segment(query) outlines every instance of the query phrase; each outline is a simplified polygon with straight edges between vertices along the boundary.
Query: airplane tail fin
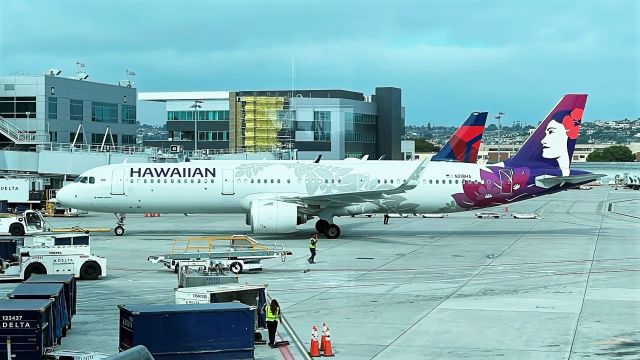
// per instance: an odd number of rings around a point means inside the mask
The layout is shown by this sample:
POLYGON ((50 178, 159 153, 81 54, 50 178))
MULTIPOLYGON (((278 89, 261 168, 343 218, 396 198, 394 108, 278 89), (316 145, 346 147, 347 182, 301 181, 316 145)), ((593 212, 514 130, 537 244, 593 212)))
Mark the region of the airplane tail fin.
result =
POLYGON ((477 163, 478 152, 485 127, 488 112, 474 112, 469 117, 457 130, 448 142, 442 148, 438 153, 431 158, 432 161, 453 161, 471 163, 477 163))
POLYGON ((576 143, 587 98, 587 94, 566 94, 540 124, 515 154, 504 163, 510 166, 547 167, 560 167, 564 174, 569 169, 576 143))

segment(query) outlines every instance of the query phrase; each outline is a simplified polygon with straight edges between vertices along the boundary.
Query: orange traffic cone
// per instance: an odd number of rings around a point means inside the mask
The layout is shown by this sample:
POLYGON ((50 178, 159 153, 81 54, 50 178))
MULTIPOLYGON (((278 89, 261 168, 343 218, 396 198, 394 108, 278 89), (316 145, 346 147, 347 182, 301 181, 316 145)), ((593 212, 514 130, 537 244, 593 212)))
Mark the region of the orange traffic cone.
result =
POLYGON ((322 330, 322 332, 320 342, 320 351, 323 351, 324 349, 325 342, 326 338, 326 332, 328 328, 327 327, 326 323, 323 323, 322 330))
POLYGON ((333 357, 334 355, 332 351, 332 348, 330 336, 330 331, 328 327, 327 326, 326 334, 326 338, 324 344, 324 351, 323 356, 328 357, 333 357))
POLYGON ((317 327, 313 325, 312 329, 311 342, 310 346, 309 355, 312 357, 320 357, 321 355, 319 350, 319 346, 317 336, 317 327))

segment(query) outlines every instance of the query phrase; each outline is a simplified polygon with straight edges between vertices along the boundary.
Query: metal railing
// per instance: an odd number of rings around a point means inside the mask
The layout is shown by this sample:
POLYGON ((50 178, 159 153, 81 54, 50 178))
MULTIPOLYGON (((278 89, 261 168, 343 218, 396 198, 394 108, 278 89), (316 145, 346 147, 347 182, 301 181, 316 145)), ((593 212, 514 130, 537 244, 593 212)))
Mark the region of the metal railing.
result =
POLYGON ((99 144, 77 144, 73 145, 68 143, 45 143, 37 146, 37 150, 42 151, 76 152, 108 152, 135 155, 142 155, 157 156, 158 149, 154 147, 145 147, 133 145, 110 146, 103 146, 99 144))
POLYGON ((12 141, 17 144, 38 144, 43 143, 48 141, 48 137, 47 134, 32 133, 21 129, 17 127, 7 120, 0 115, 0 133, 6 136, 12 141))

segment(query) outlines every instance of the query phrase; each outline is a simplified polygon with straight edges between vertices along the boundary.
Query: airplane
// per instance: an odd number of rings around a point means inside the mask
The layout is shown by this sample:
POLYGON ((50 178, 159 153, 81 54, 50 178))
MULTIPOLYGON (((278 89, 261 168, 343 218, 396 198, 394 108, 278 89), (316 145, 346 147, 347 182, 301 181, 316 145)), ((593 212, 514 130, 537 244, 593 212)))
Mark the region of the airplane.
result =
POLYGON ((118 221, 113 233, 119 236, 124 234, 125 214, 150 212, 173 213, 240 213, 246 215, 246 222, 254 233, 288 233, 296 231, 297 226, 317 217, 315 229, 329 238, 339 238, 342 229, 333 221, 335 217, 377 213, 413 213, 418 214, 456 212, 507 204, 561 191, 587 183, 603 176, 569 168, 587 98, 587 94, 568 94, 563 97, 527 140, 516 154, 504 162, 486 165, 451 160, 385 161, 254 161, 207 160, 173 164, 114 164, 91 169, 80 175, 74 183, 64 186, 57 194, 57 199, 67 207, 90 211, 115 213, 118 221))

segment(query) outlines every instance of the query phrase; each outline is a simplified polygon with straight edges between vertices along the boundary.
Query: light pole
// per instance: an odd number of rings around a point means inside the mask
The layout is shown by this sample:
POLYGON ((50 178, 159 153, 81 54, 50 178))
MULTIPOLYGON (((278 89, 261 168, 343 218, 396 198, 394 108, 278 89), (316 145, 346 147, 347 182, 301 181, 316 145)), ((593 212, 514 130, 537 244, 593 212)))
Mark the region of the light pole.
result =
POLYGON ((506 114, 502 112, 500 112, 494 117, 497 121, 498 125, 498 163, 501 162, 501 121, 500 123, 501 118, 506 114))
POLYGON ((29 120, 31 112, 28 111, 24 114, 26 114, 27 120, 27 130, 26 134, 29 138, 31 137, 30 132, 30 126, 29 122, 30 122, 29 120))
POLYGON ((202 107, 200 104, 204 103, 203 102, 202 100, 194 100, 194 105, 193 103, 190 107, 194 109, 194 116, 193 114, 194 124, 194 153, 198 150, 198 121, 197 117, 198 111, 196 110, 202 107))

